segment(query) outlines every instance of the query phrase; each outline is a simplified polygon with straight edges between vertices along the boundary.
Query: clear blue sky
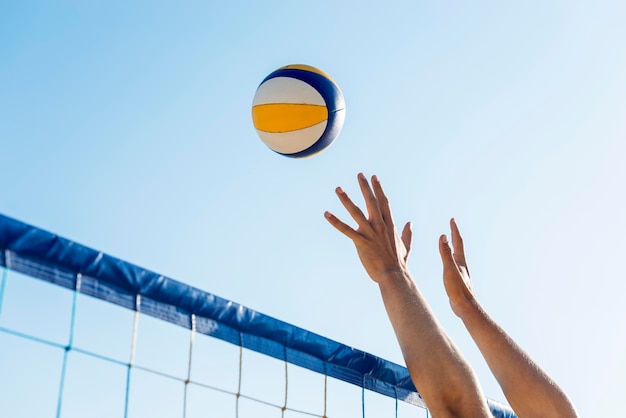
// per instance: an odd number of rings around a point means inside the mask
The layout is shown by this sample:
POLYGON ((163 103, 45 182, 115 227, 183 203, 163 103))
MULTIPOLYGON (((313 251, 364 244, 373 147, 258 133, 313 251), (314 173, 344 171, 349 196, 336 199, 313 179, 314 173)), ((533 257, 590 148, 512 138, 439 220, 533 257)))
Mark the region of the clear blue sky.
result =
POLYGON ((451 216, 457 218, 465 238, 476 291, 486 308, 568 393, 584 417, 619 416, 626 382, 626 278, 624 274, 626 177, 626 3, 619 1, 439 2, 390 1, 382 3, 317 1, 303 2, 20 1, 0 3, 0 208, 1 212, 321 334, 397 362, 403 362, 374 284, 367 278, 349 241, 328 226, 322 214, 327 209, 347 218, 332 192, 338 184, 357 197, 356 172, 379 175, 392 202, 397 223, 414 222, 413 274, 443 324, 476 369, 488 397, 504 399, 459 321, 450 312, 442 285, 436 242, 451 216), (315 65, 331 75, 343 90, 348 110, 343 132, 329 150, 310 159, 292 160, 273 153, 255 135, 249 110, 257 84, 273 69, 293 62, 315 65))

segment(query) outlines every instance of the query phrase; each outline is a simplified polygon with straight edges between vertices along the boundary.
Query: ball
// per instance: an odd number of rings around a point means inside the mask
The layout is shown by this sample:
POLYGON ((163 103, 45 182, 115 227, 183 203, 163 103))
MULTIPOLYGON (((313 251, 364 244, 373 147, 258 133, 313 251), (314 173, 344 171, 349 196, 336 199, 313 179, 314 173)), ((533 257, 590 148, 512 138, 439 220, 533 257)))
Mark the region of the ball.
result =
POLYGON ((297 64, 279 68, 267 76, 257 88, 252 105, 252 121, 259 137, 270 149, 281 155, 294 158, 308 157, 317 154, 329 147, 341 132, 345 118, 345 102, 341 90, 331 77, 322 71, 312 66, 297 64))

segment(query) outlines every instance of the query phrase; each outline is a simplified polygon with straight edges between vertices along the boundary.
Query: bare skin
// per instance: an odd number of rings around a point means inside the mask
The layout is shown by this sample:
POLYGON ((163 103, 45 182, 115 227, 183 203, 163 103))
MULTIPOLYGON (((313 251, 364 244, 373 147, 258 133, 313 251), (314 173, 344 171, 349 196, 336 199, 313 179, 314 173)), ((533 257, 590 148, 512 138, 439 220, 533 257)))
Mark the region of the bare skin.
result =
MULTIPOLYGON (((358 226, 356 230, 327 211, 325 216, 329 223, 353 241, 360 259, 370 278, 378 284, 385 307, 396 335, 412 380, 434 417, 463 417, 474 418, 491 416, 479 383, 473 371, 441 326, 408 271, 407 262, 411 247, 412 232, 410 222, 405 225, 400 236, 396 230, 388 200, 377 177, 372 177, 371 185, 363 174, 358 174, 358 182, 365 201, 367 216, 340 187, 336 189, 337 196, 358 226)), ((577 417, 575 410, 563 392, 513 341, 480 307, 471 289, 461 236, 453 219, 451 223, 453 251, 445 235, 440 236, 439 247, 444 269, 444 285, 454 313, 461 318, 495 375, 512 407, 519 417, 577 417)))

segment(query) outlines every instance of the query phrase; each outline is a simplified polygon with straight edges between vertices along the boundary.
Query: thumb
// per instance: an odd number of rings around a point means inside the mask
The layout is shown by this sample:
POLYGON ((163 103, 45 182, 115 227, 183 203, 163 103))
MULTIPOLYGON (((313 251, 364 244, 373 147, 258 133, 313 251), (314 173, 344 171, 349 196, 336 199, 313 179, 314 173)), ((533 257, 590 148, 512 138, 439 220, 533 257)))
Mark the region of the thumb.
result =
POLYGON ((401 235, 401 239, 405 247, 406 250, 405 261, 408 257, 411 249, 412 233, 412 226, 410 222, 407 222, 404 227, 401 235))

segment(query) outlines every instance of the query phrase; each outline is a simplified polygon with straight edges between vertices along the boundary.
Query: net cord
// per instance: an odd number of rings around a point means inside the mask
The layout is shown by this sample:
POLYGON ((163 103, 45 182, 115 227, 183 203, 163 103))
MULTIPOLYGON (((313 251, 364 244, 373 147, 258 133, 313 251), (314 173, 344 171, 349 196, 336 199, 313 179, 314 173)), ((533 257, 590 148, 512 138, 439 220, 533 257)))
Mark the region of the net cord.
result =
POLYGON ((191 378, 192 362, 194 343, 196 328, 196 324, 195 315, 192 315, 191 320, 191 329, 189 341, 189 357, 188 364, 187 377, 184 383, 184 389, 183 414, 183 418, 186 418, 187 410, 187 405, 188 389, 191 378))
POLYGON ((67 371, 67 367, 69 354, 73 347, 74 336, 76 317, 78 295, 80 291, 81 281, 81 274, 77 273, 75 281, 75 287, 73 292, 71 313, 70 320, 70 326, 68 344, 64 347, 64 351, 61 371, 57 404, 56 418, 61 418, 63 399, 67 371))
POLYGON ((129 410, 130 393, 131 377, 131 371, 134 365, 135 356, 136 352, 137 340, 139 321, 139 308, 141 304, 141 295, 136 295, 135 300, 135 308, 133 320, 133 326, 131 340, 131 344, 129 360, 127 364, 126 383, 125 391, 124 412, 124 418, 128 418, 129 410))

